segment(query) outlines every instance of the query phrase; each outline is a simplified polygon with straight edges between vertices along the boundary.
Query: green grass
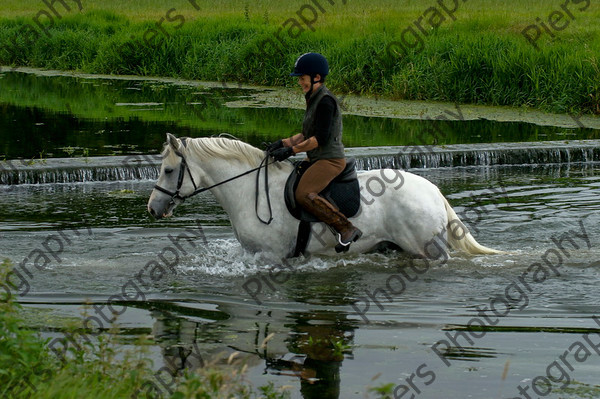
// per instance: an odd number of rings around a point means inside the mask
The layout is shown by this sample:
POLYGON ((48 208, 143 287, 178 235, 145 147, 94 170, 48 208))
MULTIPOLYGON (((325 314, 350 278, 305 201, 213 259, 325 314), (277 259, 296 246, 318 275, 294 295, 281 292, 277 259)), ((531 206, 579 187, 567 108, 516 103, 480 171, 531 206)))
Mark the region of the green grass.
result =
POLYGON ((201 0, 197 11, 187 0, 179 0, 166 3, 161 0, 82 2, 83 12, 75 11, 75 0, 66 0, 74 9, 69 13, 60 8, 64 15, 49 31, 51 36, 29 37, 19 32, 45 5, 39 0, 7 0, 3 9, 0 24, 0 63, 100 73, 170 76, 190 79, 238 81, 267 85, 293 85, 295 81, 287 76, 297 55, 310 51, 319 51, 329 58, 332 69, 327 85, 338 92, 378 95, 401 99, 453 101, 482 104, 523 106, 558 112, 600 113, 600 4, 592 2, 586 11, 577 11, 583 5, 570 6, 575 19, 563 30, 555 33, 553 38, 545 32, 538 41, 539 52, 520 33, 538 17, 546 21, 551 12, 559 9, 563 1, 470 0, 460 3, 453 22, 449 16, 435 29, 428 29, 420 51, 386 55, 386 45, 401 40, 401 32, 421 16, 434 2, 379 0, 336 1, 332 6, 328 0, 318 0, 326 13, 318 13, 313 32, 309 28, 292 39, 285 30, 280 35, 284 44, 276 49, 268 44, 287 19, 294 17, 305 1, 287 1, 201 0), (167 35, 159 34, 151 47, 137 44, 171 8, 176 8, 162 26, 167 35))

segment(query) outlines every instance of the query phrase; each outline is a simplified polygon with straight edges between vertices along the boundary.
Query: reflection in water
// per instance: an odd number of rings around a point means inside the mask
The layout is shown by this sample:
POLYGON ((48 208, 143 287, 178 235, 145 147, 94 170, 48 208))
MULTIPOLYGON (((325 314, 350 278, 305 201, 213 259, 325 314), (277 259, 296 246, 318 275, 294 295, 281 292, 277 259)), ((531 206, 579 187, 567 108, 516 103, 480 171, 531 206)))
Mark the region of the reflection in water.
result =
MULTIPOLYGON (((94 79, 80 77, 44 76, 14 72, 0 73, 0 139, 4 143, 0 155, 9 159, 109 155, 144 153, 155 153, 159 151, 167 131, 180 136, 200 137, 228 132, 255 146, 298 131, 301 126, 303 111, 299 109, 279 108, 232 108, 225 106, 228 102, 245 98, 254 91, 250 89, 228 88, 208 88, 146 80, 94 79)), ((394 118, 344 115, 344 144, 349 147, 396 145, 441 145, 463 143, 510 142, 600 138, 600 131, 592 129, 569 129, 522 123, 480 120, 464 121, 453 118, 449 120, 409 120, 394 118)))
MULTIPOLYGON (((282 320, 268 316, 271 320, 259 328, 254 328, 247 331, 240 331, 236 325, 239 320, 231 319, 226 322, 215 320, 194 321, 181 307, 176 307, 178 312, 169 311, 163 303, 160 310, 154 309, 151 313, 154 320, 152 333, 161 350, 162 361, 164 366, 160 369, 174 375, 181 374, 185 369, 192 370, 208 365, 227 364, 227 360, 233 350, 242 353, 243 362, 251 366, 258 366, 259 358, 263 362, 265 372, 272 375, 291 376, 297 378, 300 383, 300 391, 304 399, 340 399, 340 370, 345 357, 352 358, 351 350, 357 322, 349 319, 345 313, 334 311, 300 312, 289 312, 282 320), (236 340, 226 336, 231 331, 236 331, 239 336, 236 340), (227 343, 228 351, 224 351, 223 342, 227 343), (272 335, 271 330, 279 331, 272 335), (212 346, 213 350, 206 350, 212 346)), ((158 390, 163 388, 150 386, 158 390)))
MULTIPOLYGON (((576 165, 570 156, 547 166, 548 159, 540 158, 539 165, 421 169, 414 171, 438 185, 468 226, 485 243, 511 252, 497 257, 455 257, 389 299, 378 293, 382 306, 371 306, 368 325, 354 313, 351 304, 380 289, 405 260, 393 253, 306 260, 296 268, 299 272, 264 298, 264 307, 254 306, 241 287, 247 278, 268 269, 260 260, 241 254, 224 211, 207 192, 182 205, 173 219, 157 222, 149 219, 145 206, 154 182, 142 181, 19 185, 1 195, 0 253, 18 263, 50 234, 64 227, 92 227, 95 235, 63 250, 61 264, 54 264, 34 277, 28 300, 61 308, 52 300, 81 303, 80 297, 109 297, 165 245, 165 236, 200 221, 210 243, 181 260, 177 273, 151 287, 151 295, 160 300, 135 306, 151 311, 152 321, 140 320, 128 313, 126 323, 146 335, 151 323, 161 362, 172 370, 200 367, 209 363, 224 364, 234 350, 250 366, 249 379, 257 386, 272 380, 277 385, 298 383, 293 398, 344 398, 363 393, 375 374, 382 374, 380 381, 399 383, 425 362, 440 378, 418 398, 465 397, 495 398, 511 394, 520 381, 537 376, 573 342, 573 330, 591 326, 590 318, 600 306, 597 293, 600 222, 600 180, 598 163, 583 156, 576 165), (566 257, 559 277, 549 279, 531 293, 529 306, 502 319, 499 324, 508 328, 490 331, 473 347, 450 349, 451 367, 447 367, 427 348, 445 336, 445 329, 468 325, 477 305, 487 304, 552 245, 552 237, 575 226, 582 220, 593 242, 591 251, 583 247, 566 257), (509 359, 511 367, 504 380, 500 378, 509 359), (548 327, 565 327, 558 333, 549 332, 548 327)), ((303 112, 299 110, 271 109, 229 109, 221 104, 248 94, 242 90, 177 87, 164 83, 40 77, 6 72, 0 79, 0 137, 6 157, 82 156, 84 147, 92 155, 159 151, 166 131, 198 136, 227 130, 256 145, 264 139, 297 129, 303 112)), ((349 116, 344 119, 348 145, 406 144, 420 139, 430 144, 438 137, 426 136, 435 122, 349 116)), ((573 131, 522 124, 477 121, 444 123, 444 143, 559 139, 572 135, 573 131)), ((595 383, 596 369, 580 367, 577 380, 595 383)), ((597 131, 577 130, 578 138, 597 138, 597 131)))
POLYGON ((294 318, 296 322, 292 329, 296 334, 291 336, 289 347, 291 351, 305 354, 306 358, 303 364, 304 376, 301 381, 301 393, 305 399, 314 399, 318 398, 331 399, 338 399, 340 395, 340 370, 345 354, 351 355, 351 347, 353 343, 354 331, 357 327, 356 322, 349 320, 346 314, 330 311, 332 312, 308 313, 291 313, 289 318, 294 318))
MULTIPOLYGON (((38 303, 50 303, 48 297, 71 303, 79 298, 111 296, 165 246, 165 237, 200 220, 209 243, 181 260, 177 273, 152 285, 147 297, 157 300, 135 306, 152 312, 152 320, 137 318, 130 312, 123 320, 146 335, 152 326, 161 365, 173 364, 175 369, 193 361, 198 352, 205 364, 213 360, 222 366, 233 351, 241 351, 240 359, 249 364, 248 378, 256 387, 272 381, 278 386, 293 385, 292 398, 351 397, 364 394, 374 375, 381 373, 377 383, 400 383, 423 363, 439 377, 419 398, 465 397, 468 392, 482 398, 498 398, 497 391, 510 392, 511 386, 538 374, 572 343, 575 330, 595 324, 588 318, 598 310, 597 282, 600 277, 599 255, 600 179, 598 162, 575 164, 421 169, 414 171, 437 184, 470 229, 483 242, 511 252, 500 256, 468 257, 454 256, 447 264, 436 267, 389 299, 379 291, 386 286, 387 279, 406 263, 406 259, 394 253, 303 260, 293 264, 297 272, 273 292, 264 292, 263 306, 257 306, 241 287, 247 279, 269 268, 257 258, 243 254, 231 231, 226 214, 211 195, 204 194, 181 206, 175 218, 158 222, 149 219, 144 208, 154 181, 21 185, 0 197, 2 210, 0 253, 18 263, 48 236, 64 225, 82 228, 91 225, 94 235, 64 249, 61 262, 35 276, 28 299, 38 303), (582 220, 592 241, 592 250, 582 246, 563 261, 561 275, 533 288, 527 308, 513 311, 498 324, 505 328, 491 330, 474 345, 450 348, 446 354, 453 367, 447 367, 429 348, 445 336, 446 330, 468 325, 479 305, 486 305, 553 246, 552 237, 570 229, 575 230, 582 220), (382 307, 372 302, 368 314, 371 324, 366 324, 350 305, 375 294, 382 307), (500 380, 507 360, 512 359, 506 380, 500 380), (263 347, 262 343, 271 333, 275 334, 263 347), (556 334, 549 327, 564 327, 556 334)), ((593 382, 596 374, 582 367, 577 381, 593 382)))
MULTIPOLYGON (((265 372, 272 375, 291 376, 297 378, 300 382, 300 391, 304 399, 340 399, 340 369, 345 356, 351 356, 351 350, 356 322, 348 319, 346 313, 333 311, 320 311, 318 312, 290 312, 285 319, 284 333, 285 337, 277 336, 270 338, 267 332, 275 326, 269 324, 263 329, 256 330, 256 335, 254 353, 265 361, 265 372), (261 336, 260 332, 266 334, 261 336)), ((243 348, 232 346, 237 350, 247 352, 243 348)))

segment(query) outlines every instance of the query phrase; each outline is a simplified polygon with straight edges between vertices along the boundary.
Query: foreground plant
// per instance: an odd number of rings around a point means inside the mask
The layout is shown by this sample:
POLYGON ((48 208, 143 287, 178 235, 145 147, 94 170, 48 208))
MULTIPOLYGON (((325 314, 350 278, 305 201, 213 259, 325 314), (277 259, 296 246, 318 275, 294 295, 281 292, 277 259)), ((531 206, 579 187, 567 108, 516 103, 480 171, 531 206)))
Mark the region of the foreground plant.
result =
MULTIPOLYGON (((0 292, 0 398, 31 398, 42 399, 83 398, 107 399, 122 398, 154 398, 162 396, 154 392, 144 392, 143 388, 153 377, 155 372, 144 350, 148 343, 141 337, 134 349, 122 354, 117 341, 118 329, 115 325, 107 334, 99 334, 96 341, 82 339, 81 329, 74 325, 67 328, 67 332, 75 341, 63 355, 62 360, 51 354, 46 345, 48 341, 41 338, 38 333, 25 327, 19 314, 23 309, 14 296, 4 288, 0 292), (122 355, 120 360, 116 358, 117 352, 122 355)), ((274 388, 273 384, 255 389, 244 377, 246 366, 233 363, 233 355, 226 366, 217 368, 215 364, 197 370, 187 371, 176 379, 175 392, 170 397, 175 399, 200 398, 284 399, 288 397, 288 393, 274 388)), ((7 282, 13 266, 6 259, 0 266, 0 282, 7 282)))

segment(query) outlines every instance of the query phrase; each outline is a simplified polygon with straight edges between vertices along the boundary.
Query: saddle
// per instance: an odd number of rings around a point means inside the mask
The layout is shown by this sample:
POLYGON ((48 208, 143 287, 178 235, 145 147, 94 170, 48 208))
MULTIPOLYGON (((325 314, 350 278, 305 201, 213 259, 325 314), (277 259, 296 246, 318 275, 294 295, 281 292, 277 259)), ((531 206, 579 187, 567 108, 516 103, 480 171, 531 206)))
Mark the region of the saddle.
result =
MULTIPOLYGON (((360 208, 360 189, 357 177, 356 168, 356 163, 354 158, 347 158, 345 168, 319 195, 326 199, 343 213, 348 218, 355 216, 358 212, 360 208)), ((301 161, 296 163, 294 169, 288 178, 284 190, 284 196, 286 205, 290 214, 300 221, 296 246, 293 257, 297 257, 305 251, 309 238, 311 229, 309 223, 321 221, 296 203, 295 192, 300 179, 305 171, 310 167, 311 163, 307 161, 301 161)))

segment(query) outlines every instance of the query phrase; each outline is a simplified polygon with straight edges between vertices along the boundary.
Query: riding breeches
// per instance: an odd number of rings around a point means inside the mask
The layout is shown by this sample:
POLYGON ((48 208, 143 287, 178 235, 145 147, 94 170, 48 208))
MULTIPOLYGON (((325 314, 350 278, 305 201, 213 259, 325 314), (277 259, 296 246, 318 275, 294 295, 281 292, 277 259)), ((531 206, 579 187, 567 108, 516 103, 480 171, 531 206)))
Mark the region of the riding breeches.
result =
POLYGON ((346 166, 346 162, 344 158, 337 159, 324 159, 318 160, 314 163, 305 171, 300 180, 296 189, 295 196, 297 203, 306 208, 306 204, 308 204, 310 200, 307 196, 311 193, 318 194, 328 186, 330 182, 342 172, 346 166))

